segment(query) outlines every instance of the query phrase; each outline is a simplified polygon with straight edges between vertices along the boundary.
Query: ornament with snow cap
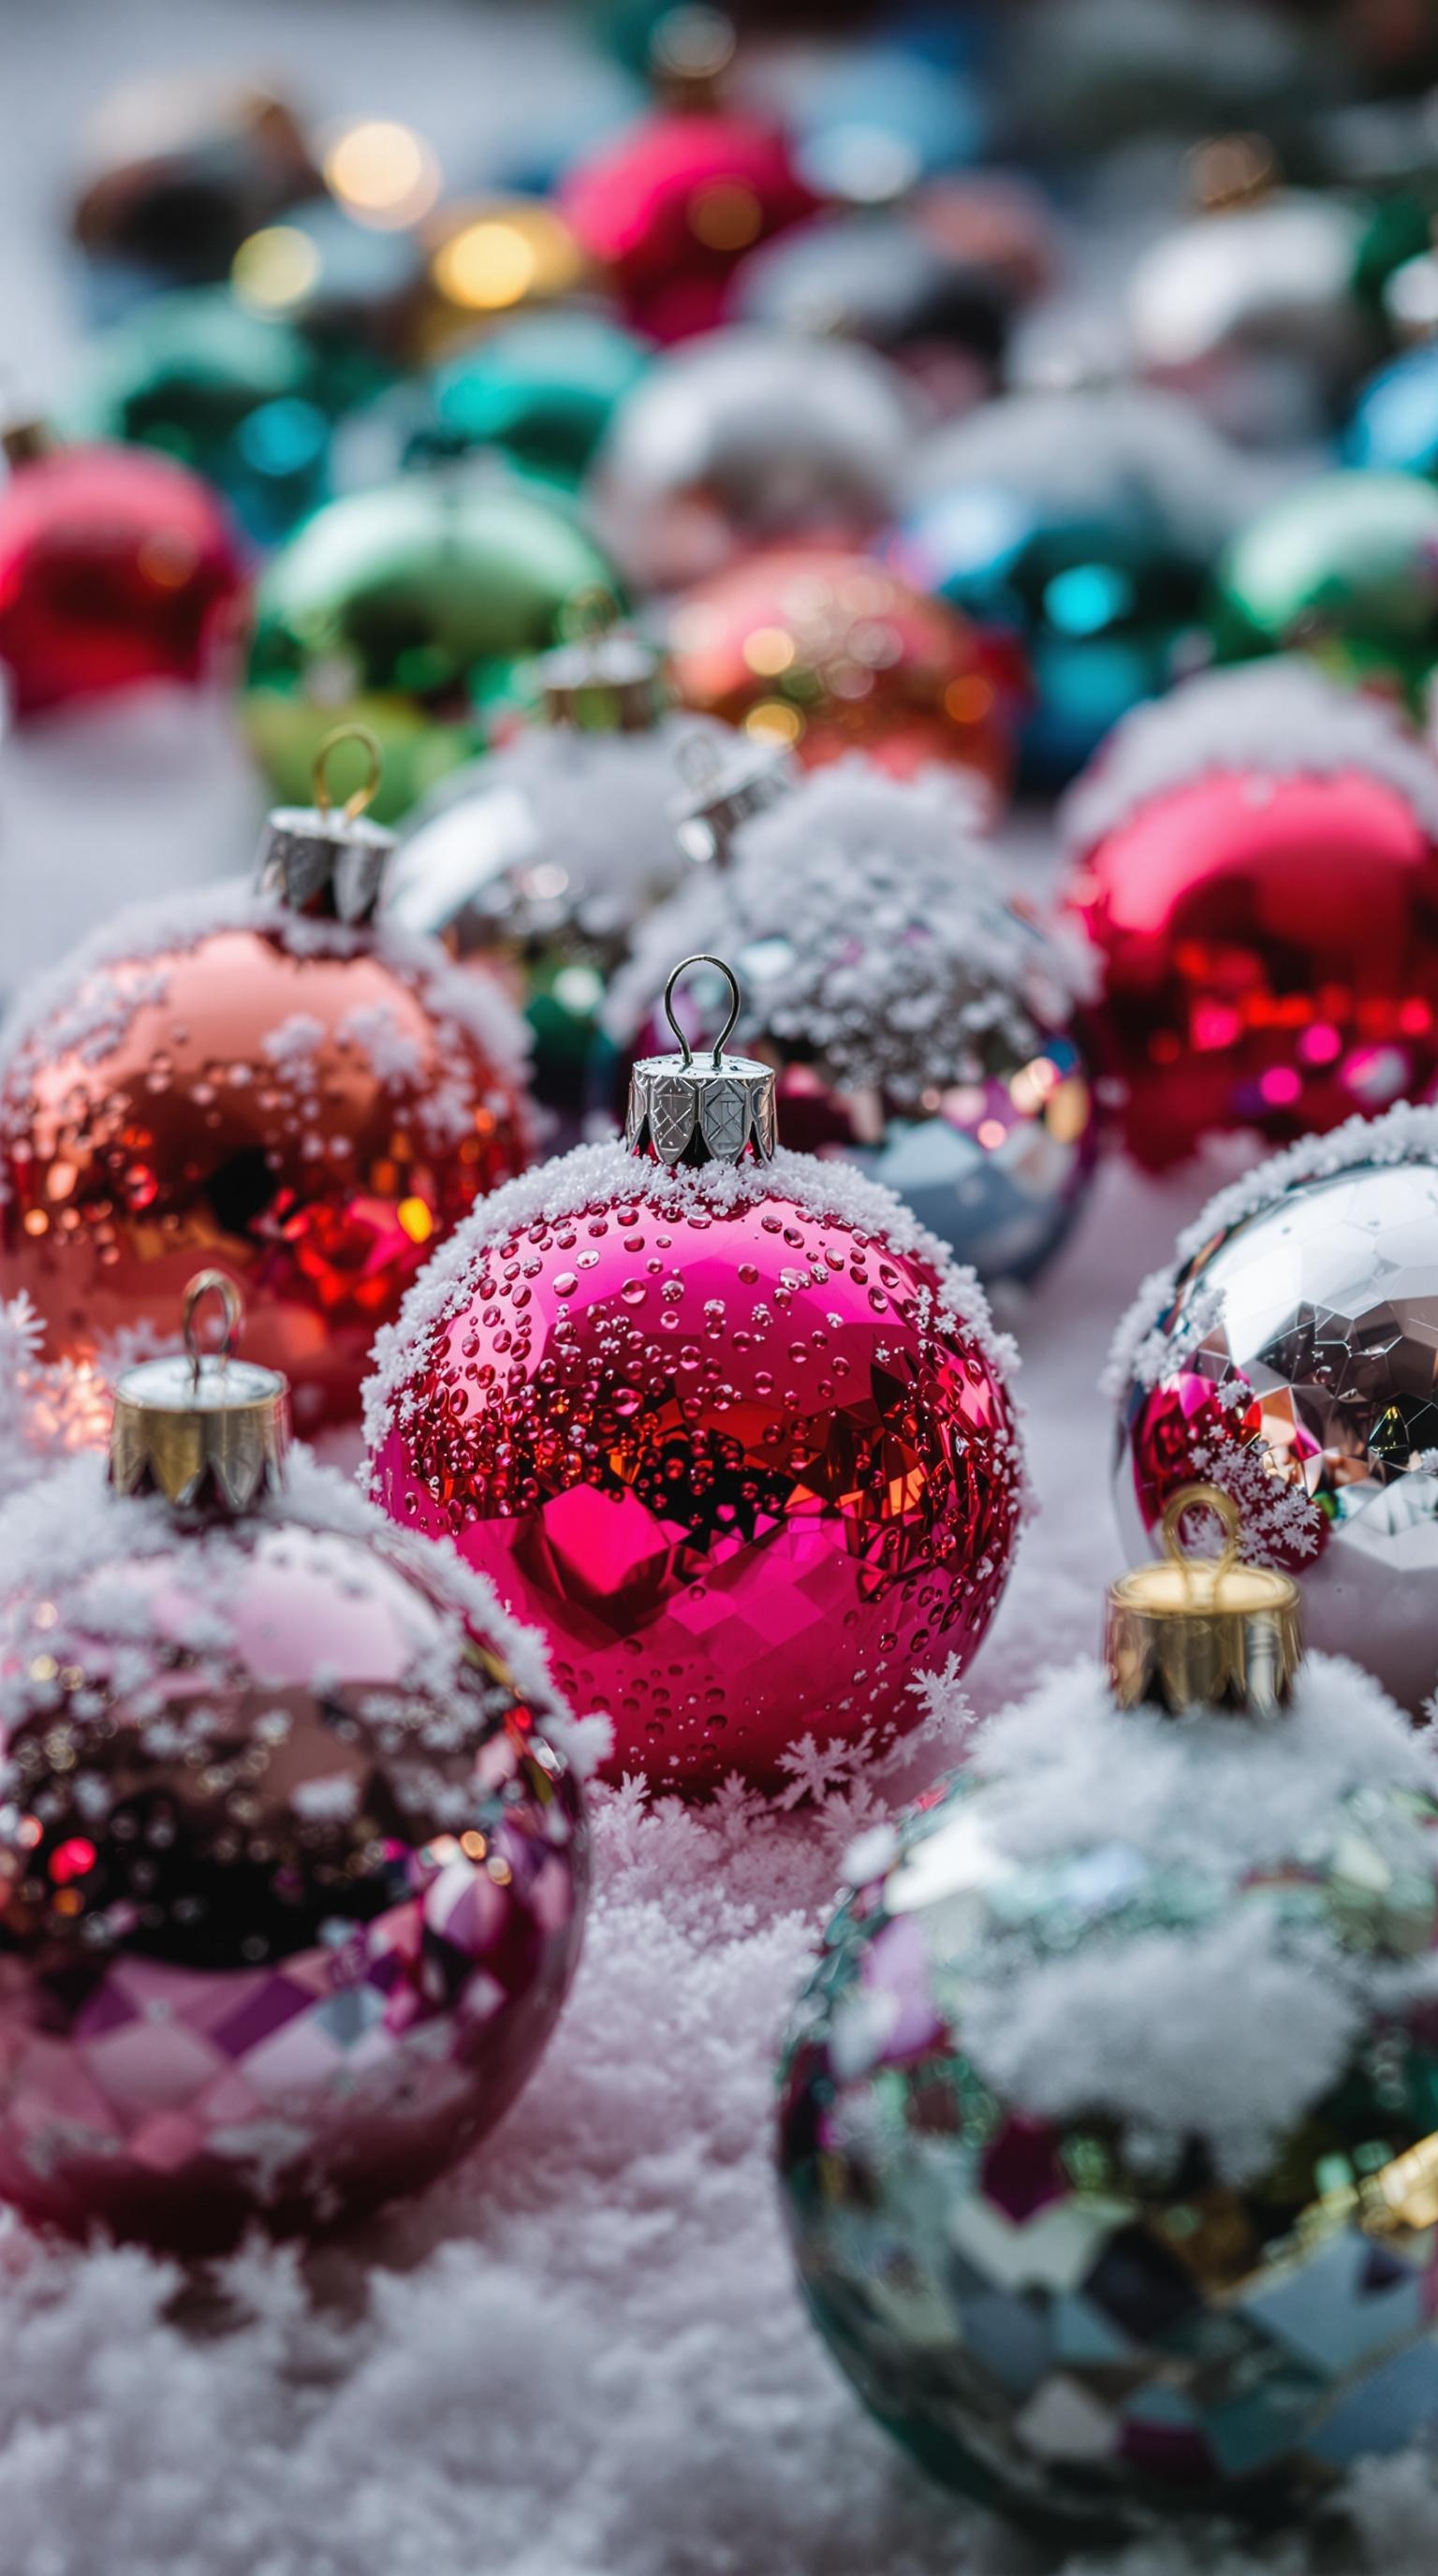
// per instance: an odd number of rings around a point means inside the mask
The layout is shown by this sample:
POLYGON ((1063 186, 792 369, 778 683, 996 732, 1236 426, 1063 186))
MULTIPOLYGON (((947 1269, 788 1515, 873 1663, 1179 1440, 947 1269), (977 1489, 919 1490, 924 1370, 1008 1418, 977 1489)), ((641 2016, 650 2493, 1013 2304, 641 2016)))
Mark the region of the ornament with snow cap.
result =
POLYGON ((1089 1661, 1058 1671, 971 1736, 962 1769, 889 1831, 866 1833, 785 2042, 779 2160, 800 2279, 816 2322, 869 2408, 928 2469, 979 2502, 1070 2546, 1133 2537, 1185 2516, 1272 2523, 1327 2504, 1357 2460, 1431 2439, 1438 2422, 1438 2350, 1431 2287, 1438 2204, 1438 2022, 1432 2001, 1438 1928, 1438 1774, 1430 1748, 1370 1678, 1342 1659, 1302 1658, 1292 1580, 1234 1560, 1181 1557, 1176 1525, 1185 1501, 1232 1513, 1226 1496, 1191 1487, 1175 1500, 1170 1561, 1125 1576, 1110 1592, 1106 1671, 1089 1661))
MULTIPOLYGON (((717 949, 733 958, 746 995, 739 1041, 776 1068, 778 1109, 791 1144, 826 1159, 841 1157, 897 1193, 918 1219, 987 1281, 1033 1278, 1067 1237, 1095 1165, 1095 1103, 1073 1013, 1088 988, 1089 960, 1080 942, 1055 936, 1011 900, 973 827, 972 803, 961 783, 936 770, 903 784, 854 756, 810 777, 735 833, 729 867, 708 872, 651 917, 612 992, 605 1020, 622 1057, 663 968, 678 947, 717 949)), ((712 1043, 723 1016, 722 982, 713 974, 686 987, 691 1041, 712 1043)))
POLYGON ((590 494, 596 527, 627 578, 641 589, 670 592, 723 571, 757 546, 813 539, 830 544, 862 543, 890 517, 898 497, 913 423, 903 382, 880 355, 857 345, 795 337, 749 324, 708 334, 657 361, 617 407, 595 461, 590 494))
POLYGON ((167 1324, 195 1262, 218 1260, 246 1287, 254 1355, 292 1378, 297 1419, 306 1430, 353 1421, 370 1344, 427 1254, 484 1190, 522 1169, 530 1150, 523 1025, 491 979, 456 968, 438 946, 372 919, 392 836, 363 818, 368 787, 332 809, 324 763, 316 771, 317 806, 271 814, 255 888, 237 882, 116 917, 19 1004, 0 1040, 0 1295, 29 1294, 57 1359, 91 1360, 167 1324))
POLYGON ((1220 657, 1230 660, 1301 649, 1338 676, 1360 680, 1402 698, 1420 715, 1438 655, 1438 490, 1414 473, 1351 469, 1314 477, 1271 503, 1237 535, 1218 568, 1213 620, 1220 657))
POLYGON ((216 1272, 193 1281, 184 1306, 188 1356, 143 1362, 117 1386, 109 1488, 100 1457, 74 1460, 7 1512, 0 1639, 0 2196, 33 2223, 83 2235, 100 2229, 192 2255, 228 2249, 255 2223, 279 2235, 331 2228, 447 2169, 499 2118, 537 2060, 577 1961, 587 1885, 587 1842, 577 1779, 585 1745, 549 1682, 542 1651, 452 1554, 402 1536, 335 1474, 287 1456, 284 1378, 230 1354, 240 1307, 233 1284, 216 1272), (193 1308, 212 1289, 226 1301, 223 1354, 200 1349, 193 1308))
POLYGON ((1228 1489, 1241 1507, 1248 1552, 1301 1575, 1309 1635, 1369 1666, 1397 1700, 1417 1712, 1438 1678, 1438 1108, 1402 1105, 1375 1121, 1354 1120, 1326 1137, 1305 1139, 1219 1194, 1179 1238, 1172 1266, 1146 1282, 1116 1341, 1108 1381, 1120 1407, 1115 1468, 1119 1518, 1135 1546, 1157 1531, 1174 1486, 1199 1473, 1228 1489))
POLYGON ((1063 821, 1072 864, 1067 897, 1102 959, 1097 1059, 1123 1090, 1122 1126, 1130 1151, 1149 1169, 1175 1164, 1215 1132, 1254 1130, 1276 1142, 1414 1094, 1438 1071, 1438 766, 1398 713, 1295 658, 1200 677, 1126 719, 1068 798, 1063 821))
POLYGON ((1050 785, 1071 775, 1122 715, 1208 658, 1207 595, 1215 560, 1243 514, 1246 466, 1189 406, 1157 390, 1110 381, 1012 393, 942 430, 920 448, 913 471, 910 508, 887 548, 887 557, 906 578, 949 602, 1020 658, 1025 679, 1020 758, 1032 783, 1050 785))
POLYGON ((1001 1596, 1024 1502, 1021 1455, 1008 1383, 1011 1349, 991 1335, 981 1290, 891 1196, 846 1167, 775 1149, 773 1068, 723 1054, 725 1031, 702 1059, 689 1049, 636 1066, 625 1141, 580 1149, 500 1193, 436 1258, 381 1341, 366 1406, 374 1491, 403 1526, 449 1539, 550 1642, 560 1688, 613 1723, 615 1767, 685 1793, 711 1789, 731 1773, 773 1789, 806 1735, 881 1748, 920 1720, 910 1673, 927 1651, 969 1660, 1001 1596))
POLYGON ((668 708, 661 657, 637 637, 612 631, 579 635, 539 661, 542 719, 479 762, 454 774, 425 802, 404 833, 384 891, 384 916, 407 929, 440 937, 461 960, 490 964, 504 975, 527 1014, 535 1043, 533 1087, 539 1102, 576 1130, 595 1019, 605 986, 649 908, 672 891, 685 865, 670 820, 670 805, 683 792, 686 760, 721 758, 725 729, 668 708))

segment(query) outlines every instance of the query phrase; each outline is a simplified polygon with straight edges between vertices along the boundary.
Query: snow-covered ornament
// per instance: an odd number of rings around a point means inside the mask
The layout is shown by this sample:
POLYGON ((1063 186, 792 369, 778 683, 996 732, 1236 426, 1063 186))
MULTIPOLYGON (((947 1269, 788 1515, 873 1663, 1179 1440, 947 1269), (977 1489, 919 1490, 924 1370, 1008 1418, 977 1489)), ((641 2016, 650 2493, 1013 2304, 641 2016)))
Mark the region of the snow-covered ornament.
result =
POLYGON ((218 1260, 246 1287, 255 1357, 289 1375, 302 1428, 353 1420, 370 1345, 433 1244, 467 1212, 477 1195, 521 1169, 529 1156, 524 1027, 495 983, 457 969, 437 946, 372 920, 392 836, 363 818, 364 789, 334 810, 319 766, 315 808, 277 809, 266 826, 256 887, 235 883, 118 916, 19 1004, 0 1043, 0 1296, 30 1295, 55 1358, 84 1361, 141 1327, 167 1328, 196 1261, 218 1260))
POLYGON ((505 975, 527 1015, 534 1040, 533 1084, 537 1098, 573 1127, 580 1106, 596 1015, 605 987, 648 910, 672 891, 685 867, 669 815, 693 760, 719 757, 727 730, 668 707, 661 657, 637 637, 614 631, 579 635, 538 663, 542 719, 490 755, 444 780, 403 833, 382 898, 385 919, 443 940, 459 959, 491 964, 505 975))
POLYGON ((1208 658, 1207 594, 1216 558, 1244 514, 1245 464, 1189 405, 1154 388, 1099 381, 1012 393, 939 430, 917 452, 906 514, 886 553, 907 579, 948 601, 1021 659, 1024 697, 1020 755, 1031 782, 1044 788, 1070 777, 1118 719, 1143 698, 1160 693, 1208 658))
POLYGON ((1427 1744, 1368 1676, 1337 1658, 1301 1659, 1292 1579, 1236 1563, 1228 1497, 1191 1486, 1170 1513, 1170 1560, 1124 1577, 1110 1593, 1107 1672, 1088 1662, 1057 1672, 971 1737, 962 1770, 885 1837, 865 1835, 784 2049, 780 2156, 794 2249, 814 2318, 872 2411, 932 2472, 1052 2538, 1099 2544, 1187 2515, 1274 2521, 1323 2505, 1358 2458, 1430 2438, 1438 2424, 1438 2345, 1429 2290, 1436 2215, 1434 2105, 1438 2095, 1438 1770, 1427 1744), (1229 1521, 1221 1560, 1181 1557, 1177 1522, 1204 1502, 1229 1521))
POLYGON ((253 2223, 278 2233, 326 2229, 444 2170, 498 2118, 539 2056, 578 1956, 588 1854, 577 1780, 585 1745, 550 1684, 542 1652, 453 1554, 406 1539, 332 1473, 287 1457, 284 1378, 231 1355, 240 1302, 216 1272, 193 1282, 184 1309, 188 1356, 142 1362, 117 1387, 109 1486, 100 1457, 73 1460, 6 1512, 0 1632, 0 2196, 32 2221, 80 2234, 98 2228, 195 2254, 232 2246, 253 2223), (222 1353, 200 1351, 193 1308, 212 1289, 226 1301, 222 1353))
POLYGON ((1180 1161, 1212 1132, 1253 1129, 1276 1142, 1415 1095, 1438 1071, 1438 763, 1393 708, 1332 681, 1302 659, 1281 659, 1197 678, 1123 722, 1069 797, 1063 819, 1072 865, 1068 897, 1102 957, 1101 1060, 1124 1087, 1123 1127, 1131 1152, 1150 1169, 1180 1161))
POLYGON ((1417 1712, 1438 1681, 1438 1107, 1400 1106, 1374 1122, 1355 1119, 1326 1137, 1306 1139, 1217 1195, 1178 1240, 1173 1265, 1145 1283, 1115 1342, 1108 1383, 1119 1404, 1116 1474, 1119 1517, 1134 1546, 1154 1537, 1174 1487, 1199 1474, 1224 1487, 1241 1507, 1248 1553, 1302 1574, 1308 1631, 1317 1644, 1365 1663, 1397 1700, 1417 1712))
MULTIPOLYGON (((1089 966, 1079 941, 1056 938, 1011 900, 974 828, 972 797, 944 771, 902 784, 856 755, 801 781, 786 797, 736 830, 729 867, 704 873, 650 919, 607 1011, 611 1036, 624 1051, 677 949, 716 949, 733 958, 747 997, 739 1041, 776 1067, 779 1114, 795 1148, 848 1161, 904 1198, 918 1219, 986 1280, 1033 1277, 1067 1235, 1095 1165, 1096 1127, 1092 1089, 1072 1021, 1089 966)), ((725 1004, 714 976, 690 984, 691 1040, 713 1042, 725 1004)))
POLYGON ((615 1767, 687 1793, 713 1787, 731 1773, 773 1789, 805 1734, 881 1748, 920 1719, 909 1676, 928 1652, 969 1660, 1001 1595, 1023 1507, 1022 1460, 1008 1385, 1012 1349, 991 1334, 981 1289, 889 1194, 843 1166, 776 1149, 773 1068, 722 1054, 727 1028, 702 1060, 688 1049, 635 1067, 626 1141, 580 1149, 499 1192, 434 1260, 381 1343, 365 1407, 375 1492, 402 1525, 450 1540, 550 1642, 560 1687, 613 1724, 615 1767))

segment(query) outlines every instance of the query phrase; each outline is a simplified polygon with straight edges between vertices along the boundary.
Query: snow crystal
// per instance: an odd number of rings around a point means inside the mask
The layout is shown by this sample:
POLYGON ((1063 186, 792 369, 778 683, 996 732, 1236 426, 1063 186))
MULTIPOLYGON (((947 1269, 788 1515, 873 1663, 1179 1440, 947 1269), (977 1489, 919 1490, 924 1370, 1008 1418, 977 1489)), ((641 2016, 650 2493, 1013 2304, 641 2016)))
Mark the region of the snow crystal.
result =
POLYGON ((1305 656, 1275 657, 1190 678, 1163 698, 1140 705, 1120 721, 1059 809, 1060 828, 1070 851, 1082 854, 1129 820, 1144 803, 1207 773, 1253 771, 1264 777, 1331 776, 1356 768, 1384 781, 1430 833, 1438 837, 1438 760, 1391 703, 1332 680, 1305 656))

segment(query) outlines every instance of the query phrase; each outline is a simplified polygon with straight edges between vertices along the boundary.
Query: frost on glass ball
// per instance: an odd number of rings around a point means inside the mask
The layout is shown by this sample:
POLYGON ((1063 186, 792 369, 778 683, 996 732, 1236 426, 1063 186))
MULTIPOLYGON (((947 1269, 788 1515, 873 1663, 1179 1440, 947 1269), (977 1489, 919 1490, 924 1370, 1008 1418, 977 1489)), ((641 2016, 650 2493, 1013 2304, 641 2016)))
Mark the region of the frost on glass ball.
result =
POLYGON ((326 2228, 433 2177, 495 2122, 537 2060, 577 1957, 587 1878, 586 1841, 565 1716, 535 1645, 454 1562, 402 1538, 337 1478, 297 1460, 288 1490, 241 1519, 178 1520, 162 1497, 120 1498, 87 1457, 8 1507, 0 1642, 0 2195, 33 2222, 80 2234, 97 2227, 189 2253, 229 2247, 254 2222, 277 2234, 326 2228))
POLYGON ((1310 1638, 1369 1667, 1404 1706, 1419 1711, 1438 1680, 1438 1474, 1438 1110, 1404 1107, 1297 1145, 1217 1196, 1179 1240, 1173 1267, 1147 1281, 1115 1345, 1110 1380, 1119 1405, 1116 1472, 1119 1518, 1135 1546, 1152 1545, 1170 1494, 1197 1475, 1228 1490, 1243 1515, 1246 1553, 1299 1575, 1310 1638))
POLYGON ((953 1784, 930 1793, 894 1833, 867 1834, 787 2038, 781 2076, 780 2158, 787 2215, 803 2287, 816 2322, 868 2407, 927 2468, 972 2498, 1071 2545, 1142 2533, 1183 2514, 1274 2521, 1324 2503, 1358 2459, 1431 2438, 1438 2415, 1438 2347, 1429 2292, 1437 2201, 1438 2027, 1431 1996, 1438 1915, 1438 1774, 1423 1739, 1351 1664, 1314 1657, 1286 1709, 1261 1723, 1224 1711, 1119 1710, 1097 1666, 1066 1669, 979 1731, 953 1784))

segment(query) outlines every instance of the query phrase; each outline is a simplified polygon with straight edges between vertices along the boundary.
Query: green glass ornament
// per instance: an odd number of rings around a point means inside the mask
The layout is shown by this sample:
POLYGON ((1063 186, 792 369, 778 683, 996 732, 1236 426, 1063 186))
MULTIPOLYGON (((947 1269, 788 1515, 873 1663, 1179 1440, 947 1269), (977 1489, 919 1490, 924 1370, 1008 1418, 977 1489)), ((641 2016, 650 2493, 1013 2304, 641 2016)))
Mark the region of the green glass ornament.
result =
POLYGON ((338 722, 359 722, 375 734, 383 758, 384 783, 374 810, 382 821, 399 818, 449 770, 483 747, 494 712, 517 697, 517 668, 559 640, 566 604, 599 588, 618 598, 616 577, 569 510, 510 479, 477 481, 459 472, 441 472, 341 498, 319 511, 270 565, 257 591, 255 631, 243 710, 249 738, 281 802, 305 802, 317 747, 338 722))
POLYGON ((1342 676, 1398 688, 1419 712, 1425 683, 1438 657, 1438 490, 1410 474, 1351 470, 1320 476, 1273 504, 1237 537, 1220 567, 1214 637, 1222 659, 1237 660, 1272 651, 1305 650, 1342 676))
POLYGON ((69 438, 151 445, 198 472, 226 495, 249 535, 259 544, 276 542, 327 496, 330 425, 313 356, 305 342, 285 321, 248 311, 221 287, 171 294, 138 307, 95 342, 78 395, 60 417, 69 438))
POLYGON ((476 448, 500 448, 529 473, 567 488, 579 484, 616 407, 643 375, 652 353, 648 342, 596 311, 575 310, 519 317, 455 358, 431 380, 431 417, 413 440, 412 455, 457 454, 476 448))

